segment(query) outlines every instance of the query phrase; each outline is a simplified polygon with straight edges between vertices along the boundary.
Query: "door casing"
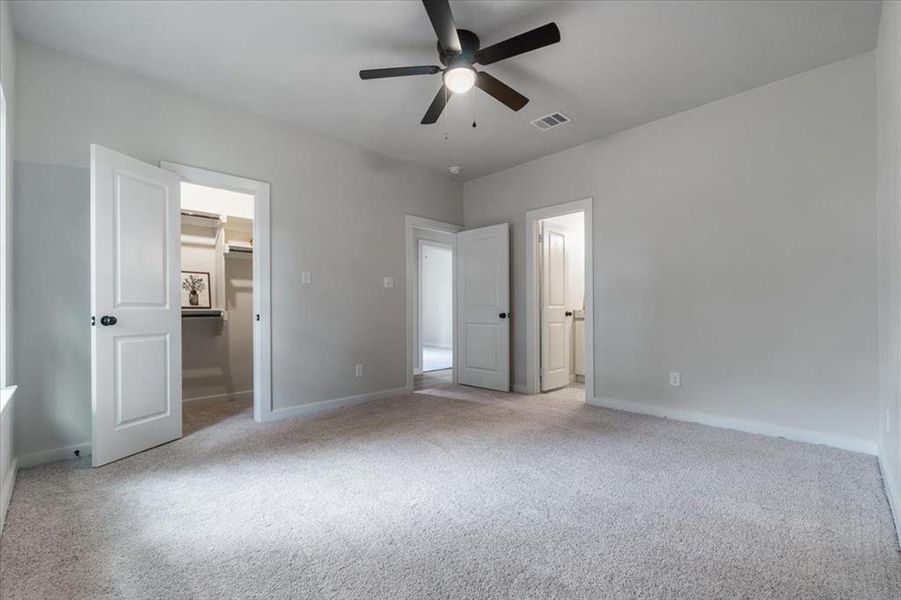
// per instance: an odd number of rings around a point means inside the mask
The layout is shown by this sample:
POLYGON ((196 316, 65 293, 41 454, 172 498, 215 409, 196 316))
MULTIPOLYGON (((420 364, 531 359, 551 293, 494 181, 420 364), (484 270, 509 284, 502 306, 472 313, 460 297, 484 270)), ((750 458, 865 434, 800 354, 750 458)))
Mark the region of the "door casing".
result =
MULTIPOLYGON (((418 296, 419 292, 418 279, 418 271, 415 230, 420 229, 454 234, 462 230, 462 226, 445 222, 409 215, 405 215, 405 249, 406 265, 405 274, 406 310, 406 389, 412 392, 414 388, 414 380, 415 358, 418 346, 416 338, 416 326, 418 318, 418 296)), ((454 277, 453 290, 453 313, 456 318, 456 250, 454 241, 451 245, 454 277)), ((454 330, 453 351, 454 360, 453 381, 457 383, 458 346, 455 326, 454 330)))
POLYGON ((533 394, 540 393, 540 285, 539 262, 541 258, 538 240, 540 220, 580 212, 584 213, 585 275, 585 329, 586 333, 585 362, 585 401, 590 402, 594 397, 594 348, 593 253, 593 197, 578 200, 533 210, 527 211, 525 227, 526 273, 526 384, 524 388, 514 387, 514 391, 533 394))
POLYGON ((271 348, 271 285, 270 230, 270 184, 260 181, 167 161, 160 161, 160 167, 181 176, 181 181, 254 195, 253 252, 253 308, 255 317, 253 335, 254 369, 253 417, 256 422, 266 422, 278 419, 272 403, 271 348))

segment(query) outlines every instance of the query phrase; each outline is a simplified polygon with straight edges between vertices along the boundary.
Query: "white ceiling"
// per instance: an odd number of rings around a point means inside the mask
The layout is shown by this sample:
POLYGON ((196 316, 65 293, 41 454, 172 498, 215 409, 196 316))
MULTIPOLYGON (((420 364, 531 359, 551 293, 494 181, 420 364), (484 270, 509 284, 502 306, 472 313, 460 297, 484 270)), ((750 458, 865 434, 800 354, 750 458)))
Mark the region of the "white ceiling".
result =
POLYGON ((140 2, 108 1, 13 2, 14 28, 21 37, 135 72, 236 107, 297 124, 309 130, 371 150, 444 170, 452 164, 462 167, 461 179, 468 180, 875 48, 881 2, 842 1, 614 2, 452 1, 457 27, 475 30, 485 46, 553 20, 561 27, 562 43, 483 68, 532 100, 516 114, 479 91, 475 97, 478 128, 472 129, 472 100, 468 94, 451 100, 445 143, 445 120, 427 127, 418 123, 440 85, 440 75, 361 81, 356 73, 362 68, 437 63, 434 33, 421 4, 413 1, 271 2, 210 1, 140 2), (553 111, 563 111, 573 122, 544 133, 528 122, 553 111))

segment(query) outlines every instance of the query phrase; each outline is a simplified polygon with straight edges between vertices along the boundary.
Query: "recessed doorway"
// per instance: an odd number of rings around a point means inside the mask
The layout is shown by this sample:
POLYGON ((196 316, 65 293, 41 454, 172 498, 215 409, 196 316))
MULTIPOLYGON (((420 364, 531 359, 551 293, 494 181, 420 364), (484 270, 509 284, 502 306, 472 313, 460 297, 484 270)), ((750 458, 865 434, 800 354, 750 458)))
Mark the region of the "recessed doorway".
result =
POLYGON ((197 428, 196 418, 198 411, 222 416, 251 407, 253 399, 253 260, 254 244, 253 233, 255 196, 251 194, 183 181, 181 185, 181 259, 182 389, 184 432, 189 433, 197 428))
POLYGON ((407 388, 411 390, 427 389, 455 382, 456 347, 455 322, 455 267, 456 233, 462 228, 456 225, 408 215, 406 219, 407 305, 407 388))
POLYGON ((526 286, 527 382, 525 393, 539 393, 568 387, 586 401, 593 399, 593 363, 592 246, 592 199, 586 199, 527 212, 526 218, 527 242, 526 286))
POLYGON ((269 184, 228 174, 162 161, 160 166, 181 176, 182 244, 182 280, 193 271, 211 290, 198 304, 182 302, 183 398, 186 403, 235 402, 253 403, 253 419, 258 422, 272 420, 271 378, 270 271, 269 242, 269 184))

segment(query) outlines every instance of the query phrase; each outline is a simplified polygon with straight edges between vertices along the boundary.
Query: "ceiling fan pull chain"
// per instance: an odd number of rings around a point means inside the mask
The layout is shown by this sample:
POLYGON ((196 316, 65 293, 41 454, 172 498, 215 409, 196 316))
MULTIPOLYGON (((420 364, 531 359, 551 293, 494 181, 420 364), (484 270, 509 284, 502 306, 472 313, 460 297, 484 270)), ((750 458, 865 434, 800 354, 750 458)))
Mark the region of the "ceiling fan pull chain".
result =
POLYGON ((472 102, 472 112, 473 118, 472 127, 475 128, 477 127, 476 118, 476 110, 475 87, 471 88, 472 102))
POLYGON ((448 90, 446 84, 443 88, 445 97, 445 101, 444 103, 445 107, 443 112, 445 128, 445 142, 448 142, 448 111, 447 107, 448 97, 448 90))

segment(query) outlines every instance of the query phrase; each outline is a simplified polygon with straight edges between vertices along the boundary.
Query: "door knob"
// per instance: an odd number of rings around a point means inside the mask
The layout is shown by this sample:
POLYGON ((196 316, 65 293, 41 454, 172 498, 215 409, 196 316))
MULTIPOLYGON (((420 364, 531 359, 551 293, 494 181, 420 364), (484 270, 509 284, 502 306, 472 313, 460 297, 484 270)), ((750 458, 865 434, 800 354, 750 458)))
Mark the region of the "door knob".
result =
POLYGON ((573 316, 573 312, 571 311, 565 311, 565 316, 567 317, 571 317, 573 316))
POLYGON ((113 316, 106 315, 101 317, 100 321, 102 326, 111 326, 117 324, 117 317, 113 316))
POLYGON ((503 319, 507 318, 507 314, 506 312, 502 312, 499 314, 499 318, 502 319, 503 319))

